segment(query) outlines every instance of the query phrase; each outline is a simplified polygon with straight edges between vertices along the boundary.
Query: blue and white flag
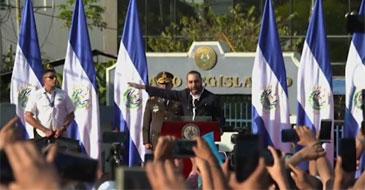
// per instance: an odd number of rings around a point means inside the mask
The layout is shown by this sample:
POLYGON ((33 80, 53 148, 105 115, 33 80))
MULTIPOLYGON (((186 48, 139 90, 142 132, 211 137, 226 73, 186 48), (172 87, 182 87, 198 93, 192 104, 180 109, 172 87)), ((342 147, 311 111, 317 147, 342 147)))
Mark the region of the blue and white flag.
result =
MULTIPOLYGON (((365 33, 354 33, 352 39, 350 46, 348 57, 346 65, 346 71, 345 75, 346 79, 346 103, 345 120, 344 137, 351 138, 355 138, 360 128, 362 122, 365 118, 363 118, 362 107, 362 92, 365 88, 365 33)), ((365 15, 365 0, 363 0, 360 9, 359 14, 363 16, 365 15)))
MULTIPOLYGON (((297 112, 297 125, 304 125, 310 128, 315 132, 319 132, 320 128, 321 120, 326 119, 332 120, 333 125, 334 106, 333 108, 332 77, 332 69, 328 54, 327 42, 322 0, 317 0, 314 7, 310 21, 309 26, 303 48, 298 73, 297 97, 298 103, 297 112)), ((333 132, 331 136, 332 141, 326 145, 327 157, 331 160, 333 160, 333 132)))
POLYGON ((142 138, 142 124, 144 111, 148 97, 146 90, 140 90, 129 87, 127 83, 132 82, 148 85, 148 74, 146 57, 145 53, 144 44, 142 37, 142 32, 140 28, 139 18, 137 4, 137 0, 130 0, 121 41, 116 65, 114 83, 115 121, 121 132, 126 132, 128 136, 126 147, 128 152, 128 156, 126 160, 130 166, 139 165, 144 157, 145 151, 142 138))
POLYGON ((43 69, 39 45, 38 41, 36 25, 33 11, 32 0, 26 0, 23 10, 22 18, 18 43, 16 53, 14 65, 12 74, 10 90, 10 102, 16 105, 16 112, 18 117, 20 118, 22 127, 26 126, 25 127, 27 133, 23 135, 27 138, 33 138, 33 127, 26 123, 24 119, 24 109, 27 103, 29 94, 34 91, 42 87, 43 80, 42 82, 43 69))
POLYGON ((62 87, 69 95, 75 107, 75 120, 69 130, 71 137, 80 140, 80 142, 89 156, 95 159, 99 158, 99 105, 97 91, 97 85, 95 68, 93 61, 86 18, 85 16, 84 7, 82 0, 77 0, 75 6, 68 44, 65 61, 63 75, 63 83, 62 87))
POLYGON ((285 143, 281 143, 281 130, 290 127, 289 117, 288 96, 288 92, 286 80, 286 72, 279 39, 276 22, 275 13, 272 5, 271 0, 267 0, 265 4, 257 50, 252 73, 252 125, 253 133, 258 133, 264 141, 264 146, 272 145, 285 152, 289 152, 289 144, 285 143))

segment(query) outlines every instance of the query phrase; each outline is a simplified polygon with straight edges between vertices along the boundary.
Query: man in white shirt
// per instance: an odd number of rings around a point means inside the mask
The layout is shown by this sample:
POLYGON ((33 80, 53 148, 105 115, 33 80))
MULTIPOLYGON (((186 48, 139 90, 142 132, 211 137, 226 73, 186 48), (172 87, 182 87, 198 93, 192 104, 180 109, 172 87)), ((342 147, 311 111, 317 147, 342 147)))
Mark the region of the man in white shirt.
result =
POLYGON ((63 134, 67 129, 67 128, 74 118, 74 112, 75 108, 71 100, 65 91, 60 89, 56 88, 57 82, 58 83, 55 70, 49 69, 44 72, 43 79, 44 86, 33 93, 30 96, 25 109, 25 121, 34 127, 34 138, 38 139, 42 137, 46 137, 48 138, 53 137, 57 138, 63 136, 63 134))

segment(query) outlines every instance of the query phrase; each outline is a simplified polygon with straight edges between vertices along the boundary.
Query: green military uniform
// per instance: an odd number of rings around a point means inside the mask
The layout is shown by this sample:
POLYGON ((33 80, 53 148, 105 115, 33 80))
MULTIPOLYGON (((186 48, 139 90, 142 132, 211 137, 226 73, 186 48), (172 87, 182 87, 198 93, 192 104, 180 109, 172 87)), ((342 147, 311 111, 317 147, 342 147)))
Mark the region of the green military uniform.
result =
MULTIPOLYGON (((167 100, 157 97, 151 97, 147 102, 144 114, 143 127, 143 145, 151 144, 153 150, 155 149, 160 133, 162 126, 164 121, 173 120, 178 120, 182 113, 182 108, 181 103, 177 102, 178 101, 167 100)), ((161 87, 165 86, 165 88, 172 88, 172 83, 173 75, 168 72, 160 72, 155 79, 156 83, 161 87)))
POLYGON ((182 113, 182 108, 180 103, 175 101, 167 100, 162 99, 164 98, 155 97, 151 97, 147 102, 144 114, 143 129, 143 144, 152 144, 153 150, 157 143, 158 138, 160 135, 161 128, 164 121, 171 120, 178 120, 182 113))

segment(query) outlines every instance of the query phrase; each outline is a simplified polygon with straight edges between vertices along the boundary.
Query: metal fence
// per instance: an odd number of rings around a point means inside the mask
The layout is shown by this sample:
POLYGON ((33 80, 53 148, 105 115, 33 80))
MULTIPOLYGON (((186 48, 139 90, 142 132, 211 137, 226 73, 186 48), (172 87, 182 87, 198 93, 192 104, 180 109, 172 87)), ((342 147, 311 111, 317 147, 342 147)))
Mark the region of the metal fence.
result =
POLYGON ((251 95, 224 95, 226 96, 221 96, 221 101, 225 103, 223 103, 224 116, 226 120, 225 124, 225 128, 229 131, 231 131, 243 128, 247 128, 251 127, 251 95))
MULTIPOLYGON (((225 127, 225 131, 236 131, 243 128, 250 128, 252 124, 251 111, 251 95, 225 95, 220 97, 223 104, 224 115, 226 120, 225 127)), ((343 133, 344 121, 342 120, 334 120, 334 125, 333 129, 334 137, 334 145, 335 149, 334 154, 337 158, 338 149, 338 145, 343 133)))

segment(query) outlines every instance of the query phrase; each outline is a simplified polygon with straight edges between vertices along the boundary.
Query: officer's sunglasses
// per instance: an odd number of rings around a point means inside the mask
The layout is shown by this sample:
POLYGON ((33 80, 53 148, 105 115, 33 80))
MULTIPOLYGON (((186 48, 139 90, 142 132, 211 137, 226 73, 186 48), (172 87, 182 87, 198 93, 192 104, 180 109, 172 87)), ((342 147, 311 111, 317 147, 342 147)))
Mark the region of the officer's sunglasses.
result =
POLYGON ((52 76, 47 76, 44 78, 48 78, 52 80, 53 80, 57 78, 55 75, 50 75, 52 76))

